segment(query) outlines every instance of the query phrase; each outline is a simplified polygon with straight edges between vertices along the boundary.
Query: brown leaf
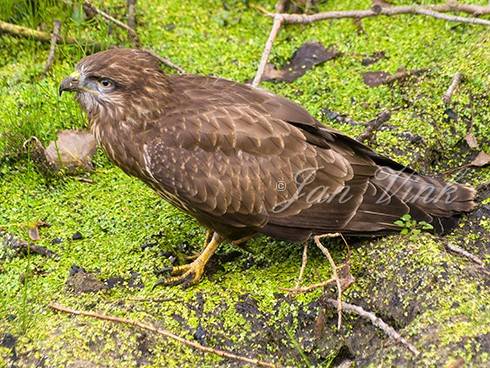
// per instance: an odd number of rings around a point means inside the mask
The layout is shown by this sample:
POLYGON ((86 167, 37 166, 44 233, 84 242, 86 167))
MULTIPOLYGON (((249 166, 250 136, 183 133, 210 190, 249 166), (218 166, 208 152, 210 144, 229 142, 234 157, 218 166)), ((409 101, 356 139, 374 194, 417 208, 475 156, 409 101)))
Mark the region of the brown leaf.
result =
POLYGON ((479 145, 477 140, 475 136, 473 134, 469 133, 468 133, 465 138, 465 140, 470 148, 473 149, 479 148, 478 147, 479 145))
POLYGON ((388 82, 391 76, 389 73, 381 71, 375 71, 371 72, 366 72, 362 74, 364 83, 370 87, 373 87, 378 86, 384 84, 388 82))
POLYGON ((91 160, 96 150, 96 142, 94 136, 90 133, 86 131, 76 131, 66 130, 58 133, 58 138, 55 142, 51 142, 45 150, 46 158, 51 167, 57 170, 64 168, 71 172, 79 171, 79 169, 86 170, 90 170, 93 168, 91 160))
POLYGON ((402 81, 410 77, 417 76, 426 72, 427 72, 427 69, 417 69, 408 71, 403 68, 399 68, 396 73, 392 75, 386 72, 382 71, 372 71, 363 73, 362 75, 364 83, 370 87, 375 87, 384 84, 388 84, 397 81, 402 81))
POLYGON ((35 225, 28 230, 28 234, 31 240, 35 241, 40 240, 39 228, 42 227, 48 227, 51 225, 46 222, 42 221, 37 221, 35 225))
POLYGON ((320 42, 305 42, 293 55, 291 61, 280 69, 276 69, 272 65, 268 65, 263 75, 262 80, 266 80, 292 82, 305 74, 309 70, 315 66, 332 59, 336 58, 342 54, 339 51, 332 47, 326 49, 320 42))
POLYGON ((482 167, 490 164, 490 155, 482 151, 470 162, 470 164, 468 165, 475 167, 482 167))
POLYGON ((39 229, 37 225, 28 230, 28 234, 30 239, 34 241, 40 240, 39 229))

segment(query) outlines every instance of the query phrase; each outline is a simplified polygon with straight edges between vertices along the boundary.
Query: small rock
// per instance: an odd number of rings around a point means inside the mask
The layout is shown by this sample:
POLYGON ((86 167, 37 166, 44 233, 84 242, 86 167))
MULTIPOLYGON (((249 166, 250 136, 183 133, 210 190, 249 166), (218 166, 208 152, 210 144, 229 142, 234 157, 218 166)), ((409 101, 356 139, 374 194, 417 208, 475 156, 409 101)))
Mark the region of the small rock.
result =
POLYGON ((202 345, 205 345, 206 343, 206 338, 205 340, 206 334, 206 333, 200 323, 194 334, 194 338, 202 345))
POLYGON ((71 239, 72 237, 72 240, 79 240, 83 239, 83 237, 81 233, 80 232, 76 232, 72 235, 71 239))

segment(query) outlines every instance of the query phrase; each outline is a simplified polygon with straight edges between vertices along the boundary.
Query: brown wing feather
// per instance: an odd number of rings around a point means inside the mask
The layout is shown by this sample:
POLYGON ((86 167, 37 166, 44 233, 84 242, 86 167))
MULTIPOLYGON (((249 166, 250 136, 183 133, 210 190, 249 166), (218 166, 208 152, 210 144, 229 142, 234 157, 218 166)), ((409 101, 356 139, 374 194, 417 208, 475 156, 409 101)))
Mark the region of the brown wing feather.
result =
POLYGON ((288 239, 303 239, 311 234, 340 231, 347 233, 370 233, 398 228, 392 223, 402 215, 409 212, 417 214, 418 218, 431 220, 431 216, 418 206, 389 193, 383 189, 383 183, 375 178, 380 165, 387 166, 391 171, 402 170, 409 174, 414 172, 388 159, 378 156, 368 148, 334 130, 322 126, 302 108, 293 102, 261 90, 220 79, 192 76, 169 77, 174 94, 173 104, 166 106, 166 114, 154 127, 155 131, 146 145, 146 168, 156 187, 165 188, 167 198, 191 213, 202 222, 232 239, 257 231, 288 239))

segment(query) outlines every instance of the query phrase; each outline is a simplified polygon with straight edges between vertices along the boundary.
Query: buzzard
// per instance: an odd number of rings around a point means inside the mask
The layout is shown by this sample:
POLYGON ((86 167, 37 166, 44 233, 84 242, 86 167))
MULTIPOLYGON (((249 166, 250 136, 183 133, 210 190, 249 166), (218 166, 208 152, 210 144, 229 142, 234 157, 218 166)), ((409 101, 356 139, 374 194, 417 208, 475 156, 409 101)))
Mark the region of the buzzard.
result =
POLYGON ((75 91, 77 100, 87 113, 90 126, 97 140, 112 161, 128 174, 139 178, 170 203, 191 215, 211 231, 205 249, 191 264, 173 268, 168 284, 196 283, 202 276, 206 263, 223 240, 240 242, 258 233, 292 241, 303 241, 314 235, 337 232, 345 235, 366 236, 383 234, 400 230, 394 222, 405 214, 410 214, 414 219, 432 224, 436 232, 443 232, 454 223, 458 214, 472 210, 475 205, 475 191, 466 185, 446 183, 438 179, 420 175, 388 158, 379 155, 361 143, 321 124, 299 105, 287 99, 261 89, 219 78, 194 75, 167 75, 161 70, 159 60, 149 53, 138 49, 115 48, 88 56, 79 62, 74 73, 62 81, 59 91, 75 91))

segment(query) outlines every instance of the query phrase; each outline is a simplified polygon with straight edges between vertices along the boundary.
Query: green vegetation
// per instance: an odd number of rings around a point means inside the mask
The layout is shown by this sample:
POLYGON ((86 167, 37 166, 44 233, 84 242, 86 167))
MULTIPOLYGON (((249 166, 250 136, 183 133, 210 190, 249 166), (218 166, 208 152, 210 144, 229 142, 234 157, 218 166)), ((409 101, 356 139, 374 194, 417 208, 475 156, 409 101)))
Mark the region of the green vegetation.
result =
POLYGON ((406 235, 410 234, 411 239, 415 239, 424 230, 433 230, 433 226, 425 221, 416 222, 418 221, 414 220, 410 214, 404 214, 399 220, 395 221, 395 224, 401 227, 400 234, 402 235, 406 235))
MULTIPOLYGON (((50 45, 0 33, 0 228, 22 239, 28 239, 28 229, 41 219, 52 226, 40 229, 41 239, 35 243, 58 253, 59 260, 34 255, 16 256, 0 241, 0 332, 15 335, 18 366, 34 366, 42 360, 49 367, 84 366, 228 366, 229 362, 133 329, 100 321, 52 313, 46 306, 53 300, 72 307, 150 321, 192 340, 199 325, 206 333, 205 344, 289 365, 315 364, 328 367, 343 345, 369 344, 361 365, 390 366, 413 359, 401 346, 385 344, 376 329, 354 317, 346 316, 344 330, 335 332, 335 311, 327 310, 323 337, 315 337, 314 326, 319 309, 317 292, 292 298, 284 296, 280 288, 294 285, 301 260, 302 246, 258 236, 244 250, 226 244, 219 251, 207 277, 196 287, 184 290, 178 287, 151 289, 159 277, 156 271, 170 264, 170 254, 183 263, 185 256, 198 251, 205 234, 195 221, 159 199, 156 194, 112 165, 101 151, 95 157, 95 170, 87 176, 91 183, 61 174, 45 176, 22 144, 33 135, 46 144, 62 129, 84 128, 86 119, 71 96, 57 97, 58 82, 72 72, 74 64, 87 53, 85 42, 130 46, 126 33, 97 17, 85 20, 79 2, 46 0, 0 1, 0 20, 50 31, 54 17, 63 21, 62 33, 80 39, 80 45, 60 45, 52 72, 45 79, 40 76, 50 45), (104 280, 118 278, 125 280, 121 285, 95 293, 77 294, 64 287, 74 264, 104 280), (132 277, 143 284, 143 288, 127 286, 132 277), (76 231, 84 238, 71 240, 76 231)), ((363 21, 363 34, 350 19, 282 28, 273 50, 270 61, 281 66, 303 42, 315 40, 338 48, 344 55, 313 69, 293 83, 264 83, 262 87, 299 102, 321 121, 356 137, 364 128, 329 120, 325 109, 345 114, 357 121, 369 121, 385 108, 393 111, 389 129, 379 131, 372 145, 377 151, 426 173, 436 173, 467 163, 475 152, 463 142, 469 128, 479 143, 479 149, 490 153, 490 29, 447 22, 421 16, 375 17, 363 21), (400 84, 370 88, 363 83, 361 72, 381 70, 393 73, 399 68, 429 70, 420 77, 400 84), (457 70, 466 76, 448 111, 441 98, 457 70), (361 59, 377 51, 384 51, 387 57, 370 66, 362 66, 361 59)), ((421 350, 420 366, 442 366, 460 356, 471 366, 487 366, 490 295, 484 285, 484 274, 467 262, 443 250, 449 240, 480 256, 489 265, 490 221, 487 213, 464 220, 454 234, 444 239, 422 233, 407 237, 393 236, 354 244, 350 262, 356 281, 344 298, 377 312, 421 350)), ((149 0, 137 8, 141 42, 192 73, 209 74, 243 82, 253 78, 272 21, 240 0, 212 1, 149 0)), ((327 280, 332 272, 320 252, 311 246, 304 284, 327 280)), ((454 172, 453 178, 477 186, 490 182, 490 167, 454 172)), ((321 4, 320 10, 368 8, 371 1, 356 0, 321 4)), ((104 1, 104 9, 124 21, 124 0, 104 1)), ((347 250, 334 240, 329 245, 338 263, 345 259, 347 250)), ((13 350, 0 344, 0 366, 10 364, 13 350)), ((272 10, 273 0, 261 5, 272 10)))

